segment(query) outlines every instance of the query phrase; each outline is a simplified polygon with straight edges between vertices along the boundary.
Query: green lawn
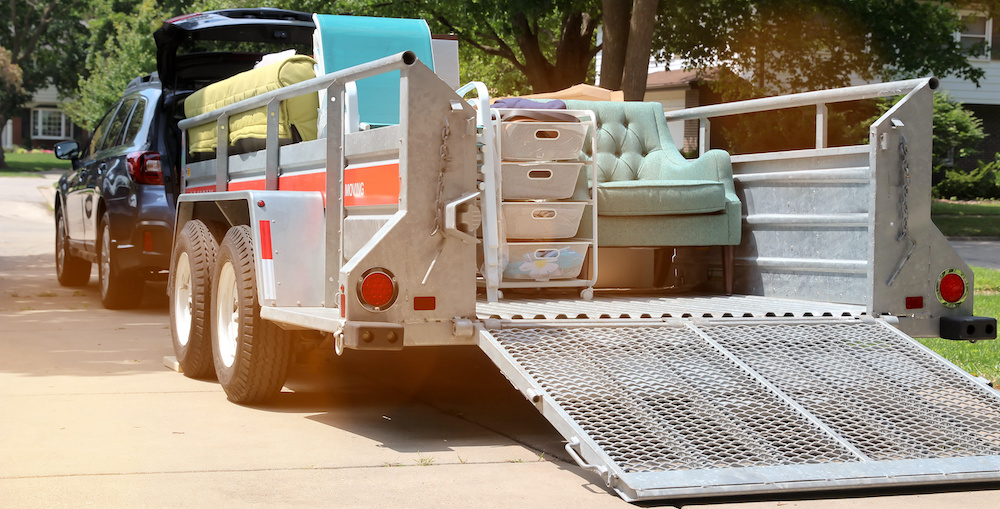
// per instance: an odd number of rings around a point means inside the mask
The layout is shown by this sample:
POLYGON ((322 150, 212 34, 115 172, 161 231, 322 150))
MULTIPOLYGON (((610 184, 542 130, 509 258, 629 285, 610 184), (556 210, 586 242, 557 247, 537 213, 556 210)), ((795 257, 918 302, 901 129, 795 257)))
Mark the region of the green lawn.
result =
POLYGON ((23 153, 5 152, 4 157, 8 168, 0 169, 0 175, 9 176, 29 176, 36 173, 53 169, 66 170, 71 167, 71 162, 57 159, 52 153, 43 152, 23 153))
MULTIPOLYGON (((955 341, 936 338, 919 340, 925 345, 973 375, 984 377, 1000 388, 1000 340, 982 341, 972 344, 962 341, 955 341)), ((984 268, 972 267, 975 275, 974 315, 1000 318, 1000 271, 984 268)))
POLYGON ((945 236, 1000 236, 1000 201, 964 202, 954 202, 943 200, 934 200, 931 205, 932 220, 945 236))

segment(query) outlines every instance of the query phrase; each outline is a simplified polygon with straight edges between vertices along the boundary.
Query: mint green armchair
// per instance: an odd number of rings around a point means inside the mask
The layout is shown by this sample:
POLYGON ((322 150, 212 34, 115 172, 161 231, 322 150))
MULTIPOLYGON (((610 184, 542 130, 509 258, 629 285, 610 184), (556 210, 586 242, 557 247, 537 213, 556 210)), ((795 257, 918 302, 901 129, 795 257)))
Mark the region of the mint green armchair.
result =
POLYGON ((591 185, 597 196, 598 218, 598 245, 635 247, 722 246, 725 292, 730 295, 733 291, 734 248, 741 240, 741 203, 736 194, 729 154, 720 150, 710 150, 697 159, 685 159, 673 143, 660 102, 607 102, 567 100, 567 109, 594 110, 597 126, 595 163, 596 181, 591 185))

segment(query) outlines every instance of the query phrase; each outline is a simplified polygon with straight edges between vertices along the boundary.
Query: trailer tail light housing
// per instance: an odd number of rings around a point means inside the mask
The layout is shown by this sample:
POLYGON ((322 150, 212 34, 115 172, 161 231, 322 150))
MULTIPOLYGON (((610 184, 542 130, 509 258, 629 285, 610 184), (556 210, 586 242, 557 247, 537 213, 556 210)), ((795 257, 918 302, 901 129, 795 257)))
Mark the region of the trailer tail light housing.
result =
POLYGON ((394 303, 398 294, 398 287, 395 279, 391 272, 382 268, 371 268, 364 272, 359 279, 357 292, 358 298, 363 307, 371 311, 384 311, 394 303))
POLYGON ((129 175, 134 182, 141 184, 162 185, 163 181, 161 166, 160 154, 156 152, 134 152, 128 154, 126 157, 127 166, 129 175))
POLYGON ((947 269, 940 274, 937 289, 937 297, 942 305, 952 308, 957 307, 963 303, 968 295, 968 282, 963 272, 957 269, 947 269))

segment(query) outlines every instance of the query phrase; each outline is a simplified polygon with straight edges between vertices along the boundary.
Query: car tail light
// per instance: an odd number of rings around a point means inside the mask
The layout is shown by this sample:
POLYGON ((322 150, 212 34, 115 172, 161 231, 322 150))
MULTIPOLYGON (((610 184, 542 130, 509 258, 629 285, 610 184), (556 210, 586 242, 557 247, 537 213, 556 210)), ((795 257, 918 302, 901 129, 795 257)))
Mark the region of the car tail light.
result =
POLYGON ((161 162, 159 153, 153 152, 134 152, 127 155, 126 158, 129 175, 134 182, 141 184, 146 184, 163 185, 163 180, 161 166, 161 162))
POLYGON ((397 297, 398 289, 395 278, 390 272, 385 269, 379 268, 373 268, 364 272, 358 282, 358 296, 359 300, 364 307, 372 311, 383 311, 392 305, 397 297))
POLYGON ((959 269, 949 269, 942 272, 939 278, 937 293, 938 298, 941 303, 948 307, 957 307, 965 300, 968 294, 968 285, 964 274, 959 269))

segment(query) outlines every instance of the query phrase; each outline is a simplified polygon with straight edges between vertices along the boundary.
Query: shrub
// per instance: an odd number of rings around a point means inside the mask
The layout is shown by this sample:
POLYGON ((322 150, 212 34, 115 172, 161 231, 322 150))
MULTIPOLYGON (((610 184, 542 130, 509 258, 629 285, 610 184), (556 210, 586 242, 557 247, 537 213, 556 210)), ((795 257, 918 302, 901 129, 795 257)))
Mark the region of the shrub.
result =
POLYGON ((932 193, 935 198, 958 200, 995 199, 1000 198, 1000 152, 994 156, 994 160, 987 162, 979 161, 976 168, 968 172, 956 169, 946 169, 942 180, 933 187, 932 193))

